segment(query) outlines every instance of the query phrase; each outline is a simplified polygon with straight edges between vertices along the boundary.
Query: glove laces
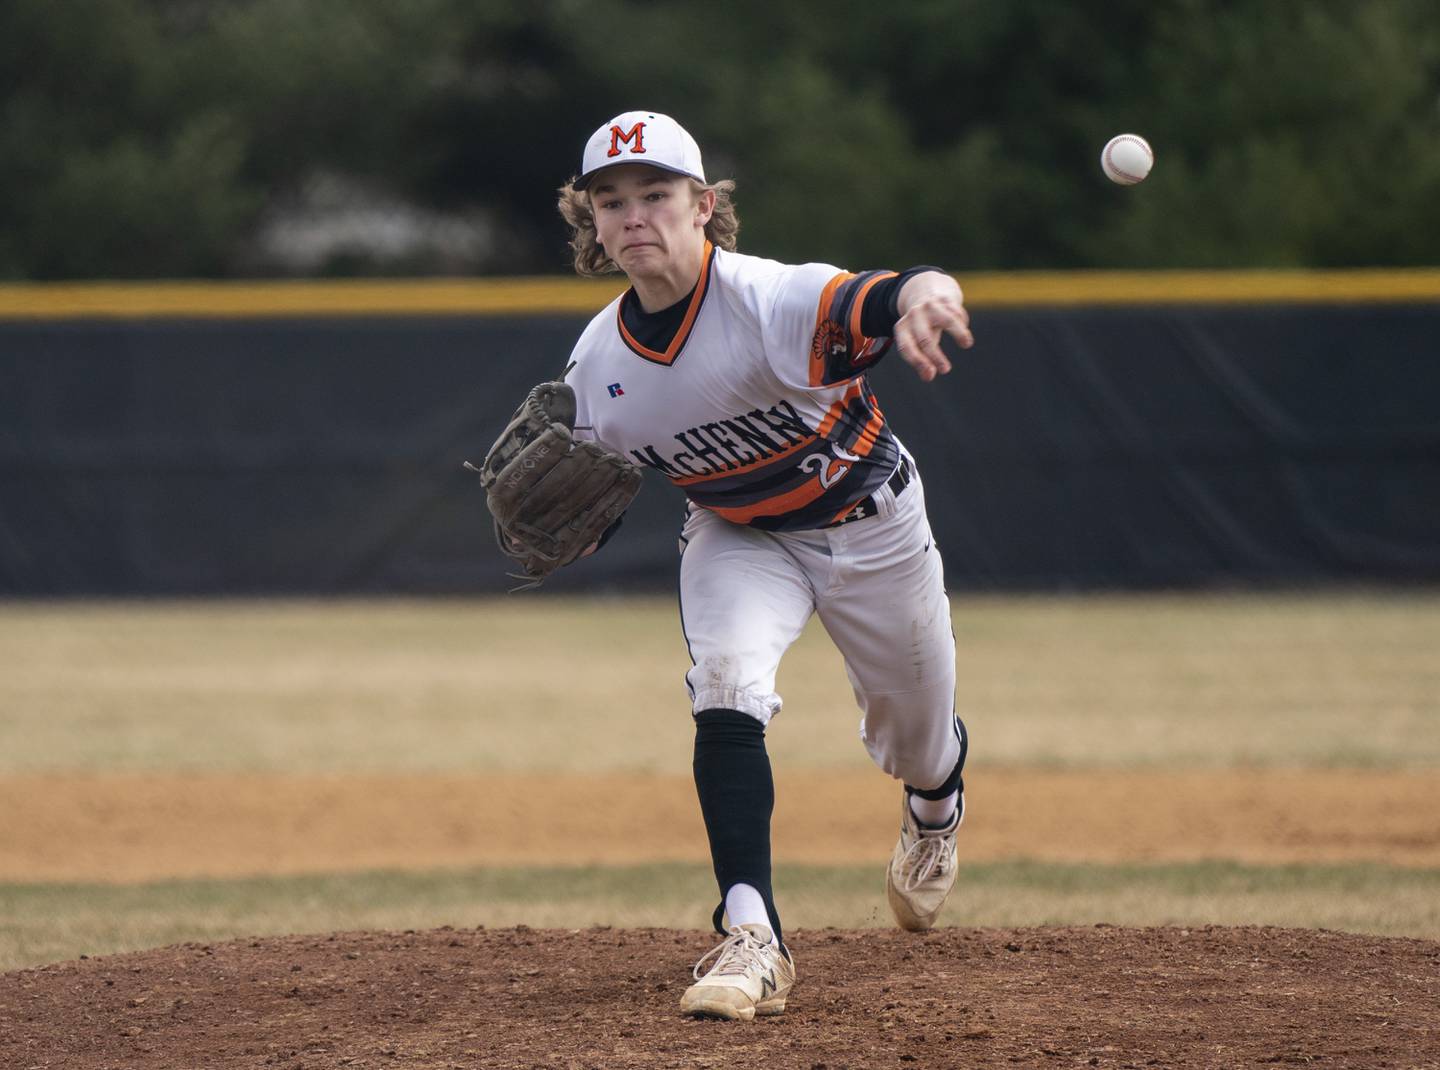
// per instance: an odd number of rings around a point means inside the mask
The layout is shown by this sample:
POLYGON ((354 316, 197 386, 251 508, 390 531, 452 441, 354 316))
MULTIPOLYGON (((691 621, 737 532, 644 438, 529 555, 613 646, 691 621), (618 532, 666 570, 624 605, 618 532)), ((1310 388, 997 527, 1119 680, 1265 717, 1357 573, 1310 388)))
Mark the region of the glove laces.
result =
POLYGON ((542 576, 536 576, 526 573, 507 572, 506 576, 513 580, 519 581, 518 585, 510 588, 508 593, 516 593, 534 589, 542 586, 546 577, 542 576))

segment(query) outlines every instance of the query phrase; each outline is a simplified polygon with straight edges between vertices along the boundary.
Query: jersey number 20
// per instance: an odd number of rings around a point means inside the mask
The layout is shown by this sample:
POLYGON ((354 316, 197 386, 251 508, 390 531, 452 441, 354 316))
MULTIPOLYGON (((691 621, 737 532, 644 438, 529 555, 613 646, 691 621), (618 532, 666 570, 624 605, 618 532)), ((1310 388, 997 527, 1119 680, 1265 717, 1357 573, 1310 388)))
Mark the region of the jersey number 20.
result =
POLYGON ((818 454, 809 454, 798 466, 803 470, 816 472, 823 488, 829 488, 849 473, 850 463, 860 460, 858 456, 831 442, 831 448, 837 458, 828 459, 818 454))

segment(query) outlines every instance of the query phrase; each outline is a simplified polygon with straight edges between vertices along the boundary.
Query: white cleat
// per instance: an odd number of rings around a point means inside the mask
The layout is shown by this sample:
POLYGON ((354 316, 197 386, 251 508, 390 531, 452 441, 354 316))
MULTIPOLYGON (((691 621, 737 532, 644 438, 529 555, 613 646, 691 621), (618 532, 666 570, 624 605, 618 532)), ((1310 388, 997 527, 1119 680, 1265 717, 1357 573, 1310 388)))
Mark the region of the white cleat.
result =
POLYGON ((780 1015, 785 1009, 787 996, 795 981, 794 963, 772 940, 772 930, 762 925, 731 926, 725 940, 696 963, 693 974, 697 982, 687 989, 680 1002, 682 1014, 748 1021, 758 1015, 780 1015), (702 976, 700 971, 707 961, 718 955, 714 965, 702 976))
POLYGON ((911 932, 932 928, 955 882, 957 869, 956 845, 957 833, 964 816, 964 797, 962 792, 952 822, 943 829, 923 829, 910 810, 908 793, 902 799, 902 826, 887 873, 886 888, 888 902, 900 927, 911 932))

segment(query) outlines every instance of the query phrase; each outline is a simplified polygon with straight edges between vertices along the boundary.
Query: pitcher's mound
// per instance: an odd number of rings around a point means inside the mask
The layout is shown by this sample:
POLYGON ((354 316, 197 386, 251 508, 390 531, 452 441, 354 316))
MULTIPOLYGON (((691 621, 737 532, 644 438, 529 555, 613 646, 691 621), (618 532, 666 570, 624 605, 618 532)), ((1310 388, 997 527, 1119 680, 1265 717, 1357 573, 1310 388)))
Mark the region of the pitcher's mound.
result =
POLYGON ((8 1068, 350 1068, 751 1067, 757 1070, 984 1066, 1203 1067, 1305 1064, 1346 1068, 1440 1066, 1440 942, 1266 928, 1130 929, 1103 927, 999 930, 944 929, 919 935, 883 930, 807 930, 789 934, 800 977, 783 1017, 739 1023, 684 1019, 676 1011, 692 962, 717 941, 705 932, 663 930, 449 930, 276 938, 176 947, 0 974, 0 1066, 8 1068))

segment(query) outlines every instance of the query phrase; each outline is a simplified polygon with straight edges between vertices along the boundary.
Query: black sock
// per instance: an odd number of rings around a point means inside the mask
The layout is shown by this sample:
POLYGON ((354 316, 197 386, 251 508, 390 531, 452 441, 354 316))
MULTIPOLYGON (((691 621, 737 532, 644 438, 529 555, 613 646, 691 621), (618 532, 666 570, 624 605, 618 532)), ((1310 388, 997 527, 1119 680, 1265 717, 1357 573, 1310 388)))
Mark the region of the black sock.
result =
POLYGON ((770 824, 774 805, 773 778, 764 739, 764 726, 754 717, 731 709, 711 709, 697 713, 693 768, 696 787, 707 832, 721 903, 713 918, 717 929, 729 888, 742 883, 754 887, 763 897, 776 941, 783 942, 771 884, 770 824))

